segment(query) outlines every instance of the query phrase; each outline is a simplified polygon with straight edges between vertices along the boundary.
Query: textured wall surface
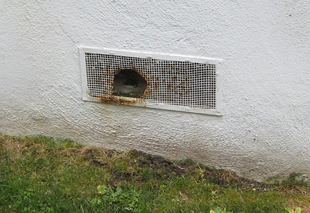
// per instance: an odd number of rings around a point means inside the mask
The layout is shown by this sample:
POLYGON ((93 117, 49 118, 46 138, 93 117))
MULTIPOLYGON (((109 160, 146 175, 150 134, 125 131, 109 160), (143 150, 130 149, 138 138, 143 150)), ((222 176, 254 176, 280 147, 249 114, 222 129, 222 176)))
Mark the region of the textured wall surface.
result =
POLYGON ((79 0, 48 1, 38 0, 26 0, 16 1, 2 0, 0 7, 0 132, 15 135, 31 135, 40 134, 64 138, 70 138, 81 143, 123 150, 137 149, 171 158, 191 158, 210 165, 235 171, 244 176, 261 180, 278 175, 282 176, 294 171, 310 173, 310 92, 309 88, 310 68, 310 3, 306 1, 282 0, 270 1, 216 0, 212 1, 114 0, 93 1, 79 0), (214 57, 223 59, 221 70, 223 98, 223 113, 222 117, 87 102, 81 100, 81 84, 78 48, 80 46, 100 47, 214 57))

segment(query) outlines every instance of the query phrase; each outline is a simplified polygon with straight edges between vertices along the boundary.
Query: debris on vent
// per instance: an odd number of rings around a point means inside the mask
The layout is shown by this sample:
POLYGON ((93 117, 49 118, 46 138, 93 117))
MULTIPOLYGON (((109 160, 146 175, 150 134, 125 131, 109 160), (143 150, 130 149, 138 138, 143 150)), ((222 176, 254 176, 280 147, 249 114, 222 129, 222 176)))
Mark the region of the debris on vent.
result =
POLYGON ((96 99, 106 103, 114 103, 124 105, 142 106, 146 107, 182 111, 198 113, 220 115, 220 108, 219 104, 220 94, 217 67, 218 59, 211 59, 199 57, 197 58, 186 56, 158 55, 154 57, 142 53, 125 51, 96 50, 82 48, 81 53, 82 61, 81 65, 82 69, 82 77, 85 76, 86 81, 83 87, 86 95, 84 95, 86 100, 92 100, 96 99))

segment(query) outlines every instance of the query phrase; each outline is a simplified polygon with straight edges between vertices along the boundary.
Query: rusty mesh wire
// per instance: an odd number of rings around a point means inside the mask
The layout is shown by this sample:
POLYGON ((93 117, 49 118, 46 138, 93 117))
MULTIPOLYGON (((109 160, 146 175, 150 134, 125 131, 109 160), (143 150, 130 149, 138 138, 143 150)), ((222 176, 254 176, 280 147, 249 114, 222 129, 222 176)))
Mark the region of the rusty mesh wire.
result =
POLYGON ((148 94, 142 99, 150 103, 163 103, 168 105, 187 106, 192 108, 207 109, 216 109, 216 65, 214 64, 195 63, 186 61, 176 61, 147 58, 142 58, 94 53, 85 53, 86 71, 88 92, 89 96, 98 98, 103 97, 110 97, 113 92, 113 87, 114 75, 124 69, 132 69, 136 70, 145 78, 148 83, 148 94))

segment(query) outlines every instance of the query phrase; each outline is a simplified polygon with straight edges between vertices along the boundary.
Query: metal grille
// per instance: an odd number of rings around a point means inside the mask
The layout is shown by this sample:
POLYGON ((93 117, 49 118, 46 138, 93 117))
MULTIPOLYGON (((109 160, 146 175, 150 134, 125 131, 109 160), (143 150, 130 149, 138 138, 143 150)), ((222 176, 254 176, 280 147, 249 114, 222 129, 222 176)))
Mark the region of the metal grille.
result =
POLYGON ((123 56, 105 54, 89 53, 85 52, 85 59, 87 83, 88 95, 92 97, 100 98, 104 97, 108 98, 112 96, 113 92, 113 86, 114 76, 122 70, 127 69, 131 69, 135 70, 147 80, 148 87, 144 97, 140 97, 146 102, 151 103, 161 103, 169 105, 184 106, 201 109, 216 109, 216 64, 196 63, 185 61, 177 61, 123 56))

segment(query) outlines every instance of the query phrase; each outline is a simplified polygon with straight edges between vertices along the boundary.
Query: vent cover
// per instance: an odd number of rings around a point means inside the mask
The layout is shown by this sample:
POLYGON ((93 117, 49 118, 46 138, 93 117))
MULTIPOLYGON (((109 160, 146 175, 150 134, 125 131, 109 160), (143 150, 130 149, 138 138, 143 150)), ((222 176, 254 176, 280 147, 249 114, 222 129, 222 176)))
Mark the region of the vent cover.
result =
POLYGON ((107 103, 114 103, 124 105, 140 106, 154 108, 183 111, 207 114, 220 115, 220 98, 221 96, 219 88, 218 69, 219 59, 214 59, 190 56, 174 55, 154 54, 106 49, 80 48, 82 80, 83 84, 83 100, 90 101, 99 101, 107 103))

